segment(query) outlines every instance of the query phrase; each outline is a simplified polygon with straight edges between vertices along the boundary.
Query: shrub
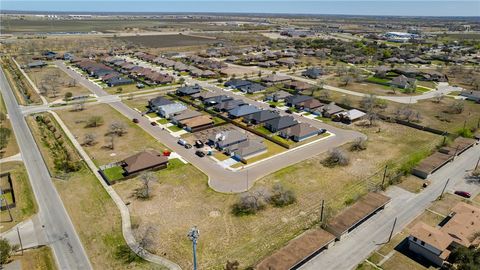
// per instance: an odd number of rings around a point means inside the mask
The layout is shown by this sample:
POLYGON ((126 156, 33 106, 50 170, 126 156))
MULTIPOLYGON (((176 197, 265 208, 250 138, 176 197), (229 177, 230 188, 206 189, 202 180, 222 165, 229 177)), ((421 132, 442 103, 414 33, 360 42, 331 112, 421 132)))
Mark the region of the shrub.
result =
POLYGON ((275 184, 272 191, 272 195, 270 199, 271 203, 276 207, 281 207, 289 205, 295 202, 296 201, 296 197, 293 191, 284 189, 283 185, 276 183, 278 184, 275 184))
POLYGON ((334 148, 336 149, 331 150, 328 155, 327 158, 322 161, 323 165, 329 167, 333 167, 337 165, 344 166, 348 165, 350 160, 348 154, 338 148, 334 148))
POLYGON ((12 247, 7 239, 0 238, 0 265, 3 265, 7 263, 10 257, 10 255, 12 251, 12 247))
POLYGON ((86 127, 97 127, 102 125, 104 121, 102 116, 92 116, 87 120, 86 127))
POLYGON ((256 194, 252 193, 248 193, 246 194, 242 194, 240 197, 238 202, 233 205, 232 209, 232 213, 236 215, 246 215, 255 214, 266 207, 266 200, 256 194))
POLYGON ((464 108, 464 101, 458 100, 455 101, 449 105, 447 112, 453 114, 461 114, 463 112, 464 108))
POLYGON ((460 136, 466 138, 473 138, 474 136, 474 135, 471 129, 467 128, 463 128, 459 130, 458 129, 457 134, 460 136))
POLYGON ((124 245, 117 246, 116 250, 114 255, 116 259, 120 260, 127 264, 130 263, 131 263, 141 258, 137 255, 137 254, 133 252, 127 244, 122 244, 124 245))
POLYGON ((351 146, 350 149, 352 151, 361 151, 366 149, 367 147, 367 140, 364 138, 362 137, 360 137, 356 139, 355 140, 351 146))

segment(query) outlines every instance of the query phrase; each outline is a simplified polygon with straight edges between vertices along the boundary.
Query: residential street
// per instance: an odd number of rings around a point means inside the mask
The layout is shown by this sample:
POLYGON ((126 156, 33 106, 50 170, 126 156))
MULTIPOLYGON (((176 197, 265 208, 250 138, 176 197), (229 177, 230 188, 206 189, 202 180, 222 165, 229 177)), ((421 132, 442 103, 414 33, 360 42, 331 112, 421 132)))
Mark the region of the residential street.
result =
POLYGON ((52 247, 59 269, 92 269, 89 260, 59 195, 56 190, 44 161, 27 124, 21 112, 18 104, 2 69, 1 68, 0 83, 0 88, 7 110, 20 150, 39 208, 38 218, 44 229, 43 231, 46 235, 47 243, 52 247))
POLYGON ((419 194, 413 194, 395 186, 391 187, 385 193, 393 199, 388 207, 371 218, 357 228, 344 239, 340 242, 336 242, 335 246, 321 253, 301 267, 301 269, 308 270, 321 270, 353 269, 366 258, 376 249, 381 247, 381 244, 387 242, 395 218, 397 218, 397 222, 394 233, 398 233, 409 223, 426 209, 430 203, 436 199, 441 193, 444 186, 448 178, 451 179, 445 191, 454 191, 459 187, 464 188, 474 196, 480 192, 480 184, 474 184, 466 185, 464 175, 474 167, 480 155, 480 145, 476 145, 458 157, 451 163, 446 165, 430 177, 432 184, 419 194))
MULTIPOLYGON (((266 175, 270 174, 283 168, 327 151, 364 135, 358 132, 338 128, 322 123, 318 121, 305 118, 299 115, 294 115, 295 118, 319 128, 325 128, 336 135, 312 144, 307 147, 303 147, 295 149, 251 165, 247 168, 236 171, 231 171, 224 168, 209 158, 200 158, 196 156, 194 149, 186 149, 177 143, 178 139, 170 135, 168 132, 150 124, 150 121, 143 117, 136 111, 121 102, 112 102, 108 104, 130 119, 137 118, 141 127, 159 141, 171 149, 179 154, 185 159, 203 172, 208 176, 210 187, 216 191, 228 193, 236 193, 245 191, 254 185, 255 181, 266 175)), ((67 68, 62 62, 56 62, 57 66, 74 78, 81 84, 89 89, 95 94, 99 96, 104 96, 109 95, 105 91, 76 72, 67 68)), ((208 90, 223 94, 234 95, 233 93, 221 89, 205 82, 190 79, 190 83, 198 83, 208 90)), ((242 96, 235 95, 236 98, 244 99, 252 104, 263 108, 267 108, 268 104, 253 101, 242 96)))

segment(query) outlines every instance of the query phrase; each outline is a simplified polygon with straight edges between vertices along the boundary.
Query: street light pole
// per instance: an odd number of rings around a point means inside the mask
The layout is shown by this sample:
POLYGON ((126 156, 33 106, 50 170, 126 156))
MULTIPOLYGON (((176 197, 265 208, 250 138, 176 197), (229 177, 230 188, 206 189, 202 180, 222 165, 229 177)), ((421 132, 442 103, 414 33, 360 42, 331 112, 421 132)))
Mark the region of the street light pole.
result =
POLYGON ((196 270, 197 270, 197 266, 196 251, 197 241, 199 237, 199 231, 195 225, 194 227, 192 227, 187 236, 188 236, 191 241, 192 241, 193 257, 193 269, 196 270))

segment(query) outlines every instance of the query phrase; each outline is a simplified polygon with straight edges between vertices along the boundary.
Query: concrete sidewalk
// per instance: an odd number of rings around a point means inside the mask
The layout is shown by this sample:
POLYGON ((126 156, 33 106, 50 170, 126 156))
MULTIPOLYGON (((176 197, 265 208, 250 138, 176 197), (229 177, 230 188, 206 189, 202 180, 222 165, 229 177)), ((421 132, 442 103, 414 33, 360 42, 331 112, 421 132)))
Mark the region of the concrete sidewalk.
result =
POLYGON ((37 214, 31 218, 25 221, 18 224, 14 227, 4 233, 0 234, 0 237, 9 240, 10 244, 15 245, 21 246, 20 244, 19 233, 21 240, 23 249, 35 248, 36 247, 46 245, 48 244, 43 227, 39 220, 37 214), (18 232, 16 231, 18 227, 18 232))

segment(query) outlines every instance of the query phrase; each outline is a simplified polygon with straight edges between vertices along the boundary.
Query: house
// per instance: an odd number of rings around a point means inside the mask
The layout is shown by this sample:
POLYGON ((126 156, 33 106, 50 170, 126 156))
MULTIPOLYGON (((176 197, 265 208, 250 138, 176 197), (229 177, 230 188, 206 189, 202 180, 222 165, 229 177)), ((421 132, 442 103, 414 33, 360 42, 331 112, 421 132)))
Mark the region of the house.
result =
POLYGON ((246 86, 251 84, 253 83, 247 80, 237 79, 232 79, 224 83, 224 86, 233 88, 238 89, 241 87, 246 86))
POLYGON ((113 87, 122 85, 131 84, 133 83, 133 80, 131 79, 120 77, 114 77, 110 79, 106 81, 106 82, 109 87, 113 87))
POLYGON ((209 138, 209 144, 216 148, 217 148, 221 150, 227 149, 226 148, 245 141, 248 139, 247 135, 235 129, 220 132, 209 138))
POLYGON ((269 120, 274 119, 280 117, 279 113, 274 111, 266 110, 262 110, 248 115, 243 118, 243 122, 255 125, 263 123, 269 120))
POLYGON ((148 150, 141 152, 127 158, 122 161, 120 166, 124 169, 124 176, 135 174, 145 170, 154 169, 158 169, 167 167, 168 163, 168 157, 163 155, 156 151, 152 150, 148 150))
POLYGON ((41 60, 36 60, 38 61, 33 61, 27 64, 27 67, 30 68, 41 68, 48 65, 47 64, 47 63, 41 60))
POLYGON ((235 158, 244 162, 249 158, 260 155, 267 152, 267 148, 263 143, 263 142, 255 140, 247 140, 234 145, 226 149, 227 154, 229 154, 235 158))
POLYGON ((476 102, 479 103, 480 103, 480 91, 477 91, 465 90, 461 92, 460 95, 461 96, 465 97, 467 100, 471 100, 476 102))
POLYGON ((461 246, 465 247, 476 246, 480 245, 480 237, 477 232, 480 226, 480 208, 463 202, 459 202, 452 208, 452 212, 440 223, 439 227, 433 227, 422 222, 418 222, 411 230, 408 240, 408 249, 413 252, 422 256, 438 266, 442 266, 445 260, 447 260, 450 254, 453 249, 461 246))
MULTIPOLYGON (((284 58, 277 60, 277 62, 278 64, 291 67, 295 65, 298 62, 295 59, 291 58, 284 58)), ((284 56, 287 56, 287 54, 284 54, 284 56)))
POLYGON ((433 70, 429 71, 425 71, 421 73, 421 77, 422 76, 424 80, 430 81, 443 82, 447 82, 448 80, 447 76, 444 74, 440 72, 433 70))
POLYGON ((162 96, 158 96, 158 97, 151 99, 148 102, 148 107, 149 107, 151 111, 155 111, 156 112, 160 107, 165 105, 174 103, 174 102, 170 100, 165 98, 162 96))
POLYGON ((283 90, 281 90, 266 96, 265 99, 267 101, 271 101, 276 102, 283 101, 287 98, 293 95, 283 90))
POLYGON ((416 81, 416 79, 414 78, 409 78, 404 75, 400 75, 391 80, 390 85, 394 86, 399 88, 406 89, 410 88, 415 87, 416 81))
POLYGON ((233 98, 225 95, 221 95, 217 96, 214 96, 206 98, 203 99, 203 103, 207 106, 212 106, 219 103, 231 100, 233 100, 233 98))
POLYGON ((238 89, 243 92, 250 94, 252 94, 258 92, 264 91, 267 88, 262 85, 257 83, 252 83, 247 85, 239 87, 238 89))
POLYGON ((214 106, 214 110, 215 110, 220 112, 229 111, 237 107, 242 106, 246 104, 243 100, 230 100, 223 102, 219 103, 214 106))
POLYGON ((280 136, 287 139, 291 139, 296 142, 299 142, 307 139, 317 135, 320 133, 320 130, 309 125, 310 124, 302 123, 298 123, 298 124, 282 130, 279 133, 280 136))
POLYGON ((171 122, 176 125, 177 125, 181 122, 179 121, 185 120, 196 117, 202 115, 200 112, 188 109, 184 110, 170 118, 171 122))
POLYGON ((285 102, 287 106, 292 107, 300 103, 302 103, 308 100, 314 99, 312 98, 314 97, 303 95, 292 95, 294 96, 290 96, 286 98, 285 97, 285 102))
POLYGON ((173 117, 174 115, 179 113, 187 109, 187 108, 188 107, 181 103, 173 102, 175 103, 168 104, 161 106, 157 107, 157 112, 161 117, 168 118, 173 117))
POLYGON ((337 113, 333 115, 333 120, 336 121, 347 123, 351 123, 362 118, 366 115, 365 113, 356 109, 354 109, 344 112, 337 113))
POLYGON ((284 129, 295 125, 299 123, 291 116, 280 116, 282 117, 275 118, 264 122, 264 127, 272 132, 277 132, 284 129))
POLYGON ((245 116, 256 112, 260 111, 260 109, 252 105, 242 105, 244 106, 239 106, 228 111, 228 114, 230 118, 236 118, 245 116))
POLYGON ((181 87, 176 90, 176 94, 182 96, 189 96, 200 92, 203 89, 197 84, 196 84, 192 86, 185 86, 181 87))
POLYGON ((285 82, 290 80, 292 79, 288 76, 284 75, 271 74, 263 78, 262 79, 263 82, 268 83, 274 84, 279 83, 285 82))
POLYGON ((205 115, 202 115, 198 116, 186 119, 180 121, 180 125, 190 132, 194 132, 212 127, 214 124, 214 122, 211 116, 205 115))
POLYGON ((300 102, 295 105, 295 108, 303 110, 310 112, 312 112, 316 109, 321 107, 325 105, 318 100, 316 99, 309 99, 303 102, 300 102))
POLYGON ((312 112, 313 114, 320 115, 327 118, 331 117, 336 114, 345 111, 342 107, 339 106, 332 102, 332 103, 325 105, 317 109, 312 112))
POLYGON ((300 81, 292 81, 284 84, 286 88, 288 88, 292 89, 296 91, 303 91, 311 89, 316 86, 314 86, 308 83, 300 81))
POLYGON ((308 69, 302 72, 302 76, 304 76, 312 79, 316 79, 320 76, 325 74, 325 73, 322 69, 315 67, 311 67, 313 68, 308 68, 308 69))

